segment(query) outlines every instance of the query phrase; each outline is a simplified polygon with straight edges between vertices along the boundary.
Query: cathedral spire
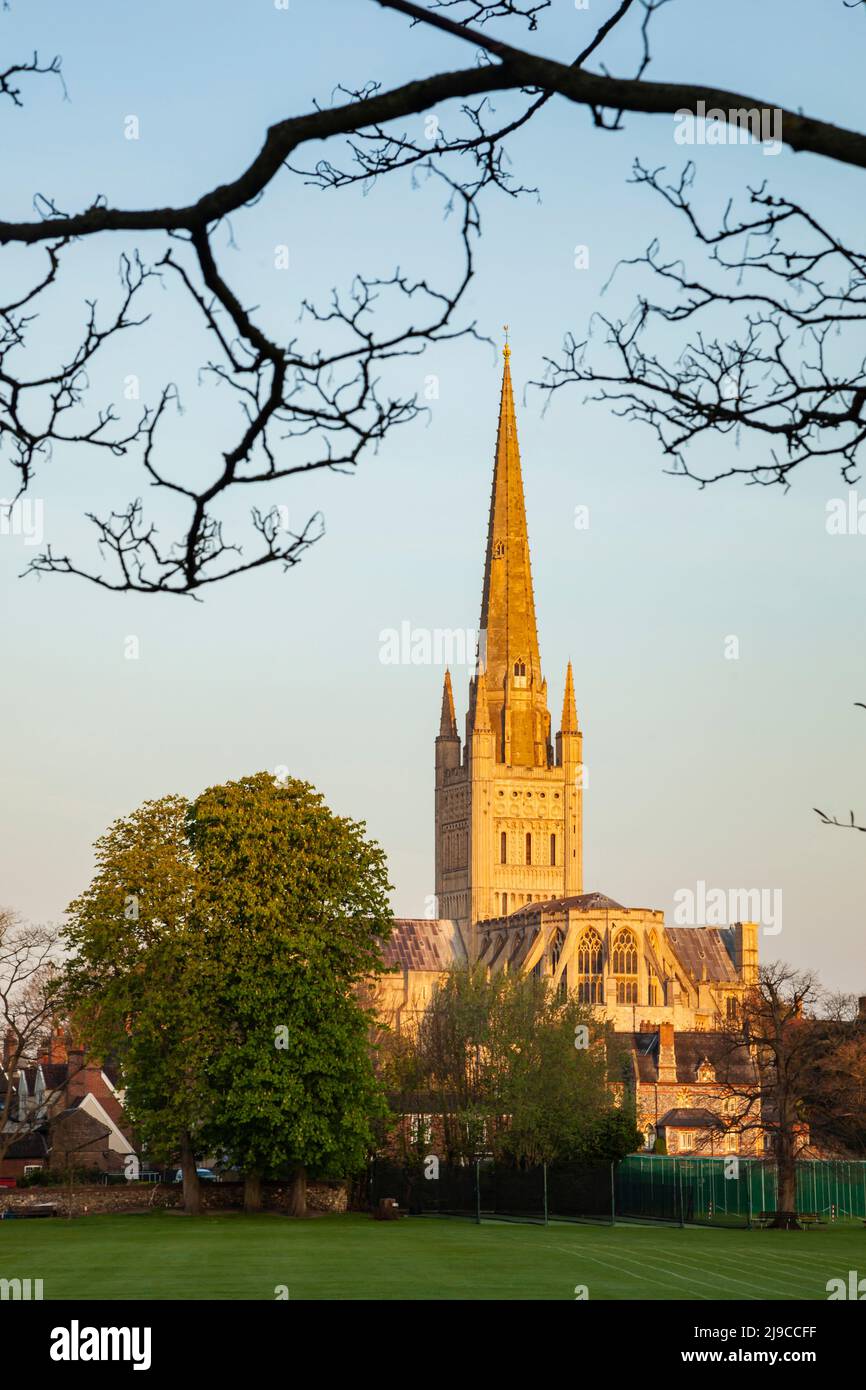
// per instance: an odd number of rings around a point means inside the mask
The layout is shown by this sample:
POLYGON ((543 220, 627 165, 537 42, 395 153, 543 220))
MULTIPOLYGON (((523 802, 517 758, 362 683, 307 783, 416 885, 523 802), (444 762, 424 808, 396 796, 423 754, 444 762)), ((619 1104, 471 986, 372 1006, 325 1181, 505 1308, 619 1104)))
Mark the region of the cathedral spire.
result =
POLYGON ((440 726, 440 737, 457 737, 458 735, 450 670, 446 668, 443 687, 442 704, 440 726))
POLYGON ((579 729, 577 718, 572 666, 570 659, 567 666, 566 680, 562 712, 561 729, 562 733, 577 733, 579 729))
POLYGON ((535 714, 545 717, 544 703, 522 476, 510 366, 511 347, 506 339, 494 470, 489 519, 480 626, 484 645, 490 719, 497 734, 498 760, 532 764, 538 762, 535 714), (514 704, 513 690, 526 691, 526 718, 520 716, 518 723, 525 726, 524 734, 516 727, 510 737, 503 714, 503 705, 514 704))

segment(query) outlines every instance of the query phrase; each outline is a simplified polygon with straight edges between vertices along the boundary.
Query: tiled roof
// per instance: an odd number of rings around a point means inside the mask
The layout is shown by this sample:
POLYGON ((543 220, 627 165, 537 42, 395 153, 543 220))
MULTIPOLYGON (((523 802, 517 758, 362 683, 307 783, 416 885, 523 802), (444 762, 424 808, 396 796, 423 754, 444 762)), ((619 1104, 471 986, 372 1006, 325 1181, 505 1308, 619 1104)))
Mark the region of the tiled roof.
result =
POLYGON ((453 965, 465 963, 467 958, 465 946, 459 932, 456 922, 445 919, 395 919, 391 938, 382 946, 382 955, 387 966, 422 971, 441 972, 453 965))
POLYGON ((736 970, 720 930, 714 927, 666 927, 665 932, 667 940, 689 975, 696 981, 703 979, 722 982, 736 982, 738 978, 736 970))

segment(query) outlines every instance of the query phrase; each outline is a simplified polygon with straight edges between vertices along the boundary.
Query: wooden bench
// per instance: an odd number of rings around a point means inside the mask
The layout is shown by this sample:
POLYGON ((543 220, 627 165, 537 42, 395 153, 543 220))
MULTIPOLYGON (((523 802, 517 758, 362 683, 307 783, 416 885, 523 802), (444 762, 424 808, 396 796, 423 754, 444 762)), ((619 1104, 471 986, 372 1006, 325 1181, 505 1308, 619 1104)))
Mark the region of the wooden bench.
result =
POLYGON ((826 1224, 818 1212, 809 1212, 807 1213, 799 1213, 797 1218, 802 1228, 806 1229, 812 1226, 822 1225, 826 1224))
POLYGON ((757 1218, 753 1218, 753 1222, 761 1229, 765 1229, 770 1226, 776 1225, 780 1218, 788 1229, 794 1229, 797 1219, 797 1214, 793 1212, 778 1212, 774 1210, 760 1212, 757 1218))
POLYGON ((761 1211, 758 1216, 752 1218, 752 1223, 760 1229, 764 1229, 777 1223, 778 1218, 781 1218, 788 1229, 793 1229, 797 1227, 804 1229, 814 1226, 826 1224, 817 1212, 803 1213, 767 1211, 761 1211))

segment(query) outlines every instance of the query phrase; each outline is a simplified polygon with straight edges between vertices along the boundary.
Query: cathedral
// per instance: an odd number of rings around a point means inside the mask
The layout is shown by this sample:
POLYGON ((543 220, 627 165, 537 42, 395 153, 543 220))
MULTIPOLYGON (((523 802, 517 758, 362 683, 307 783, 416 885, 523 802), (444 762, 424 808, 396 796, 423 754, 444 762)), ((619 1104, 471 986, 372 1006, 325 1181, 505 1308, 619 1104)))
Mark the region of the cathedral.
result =
POLYGON ((571 663, 567 666, 559 728, 552 732, 547 683, 541 667, 509 349, 506 343, 485 557, 477 663, 470 687, 464 737, 460 735, 449 671, 445 672, 439 732, 435 742, 435 919, 398 919, 384 955, 393 972, 381 981, 380 1012, 397 1030, 414 1025, 444 971, 454 964, 482 963, 492 971, 529 971, 599 1010, 633 1050, 639 1091, 648 1085, 642 1108, 654 1133, 658 1132, 659 1104, 700 1128, 696 1099, 707 1100, 712 1082, 711 1033, 736 1014, 738 997, 757 979, 757 924, 736 923, 723 927, 666 927, 662 911, 624 906, 602 893, 583 889, 583 751, 571 663))

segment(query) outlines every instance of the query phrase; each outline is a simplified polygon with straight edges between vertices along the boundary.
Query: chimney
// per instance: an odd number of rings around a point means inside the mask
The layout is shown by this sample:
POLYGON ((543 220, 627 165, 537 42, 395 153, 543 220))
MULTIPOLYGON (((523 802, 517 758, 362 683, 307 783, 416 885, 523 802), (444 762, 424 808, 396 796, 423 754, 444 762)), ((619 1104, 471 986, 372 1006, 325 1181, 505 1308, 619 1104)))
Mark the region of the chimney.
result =
POLYGON ((866 1022, 866 995, 858 997, 858 1020, 862 1022, 866 1022))
POLYGON ((68 1049, 68 1067, 66 1089, 66 1103, 70 1104, 84 1097, 88 1090, 85 1063, 85 1056, 84 1049, 77 1047, 68 1049))
POLYGON ((58 1024, 52 1032, 50 1043, 49 1062, 57 1064, 61 1064, 65 1062, 69 1059, 62 1025, 58 1024))
POLYGON ((658 1080, 660 1084, 674 1084, 677 1080, 674 1038, 674 1025, 670 1021, 659 1024, 658 1080))

